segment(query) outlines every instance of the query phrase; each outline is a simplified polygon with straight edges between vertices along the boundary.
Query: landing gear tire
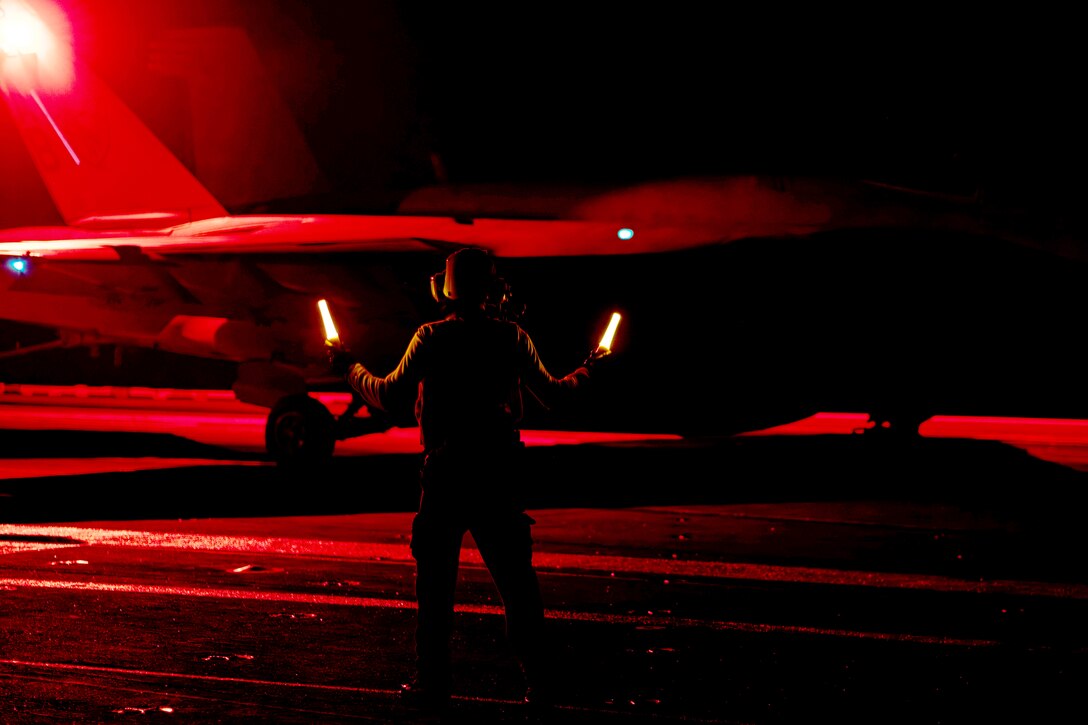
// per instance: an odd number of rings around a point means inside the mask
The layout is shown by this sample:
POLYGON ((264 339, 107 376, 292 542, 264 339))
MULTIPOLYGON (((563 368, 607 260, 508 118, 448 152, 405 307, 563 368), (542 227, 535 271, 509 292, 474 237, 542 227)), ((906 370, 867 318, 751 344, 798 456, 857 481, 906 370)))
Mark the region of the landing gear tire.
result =
POLYGON ((334 433, 335 419, 327 408, 315 399, 305 394, 298 394, 285 397, 277 402, 270 412, 266 423, 265 438, 267 452, 281 467, 290 468, 311 467, 328 463, 332 456, 336 440, 334 433))

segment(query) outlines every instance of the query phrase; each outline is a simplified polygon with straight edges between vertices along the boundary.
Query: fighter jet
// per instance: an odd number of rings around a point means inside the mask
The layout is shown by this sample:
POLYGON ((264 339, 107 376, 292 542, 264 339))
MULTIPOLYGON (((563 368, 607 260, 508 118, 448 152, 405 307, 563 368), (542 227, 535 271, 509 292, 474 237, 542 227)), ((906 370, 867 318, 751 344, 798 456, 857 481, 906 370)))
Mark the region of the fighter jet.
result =
MULTIPOLYGON (((492 251, 508 285, 501 313, 518 317, 558 371, 579 364, 614 310, 625 315, 613 370, 586 404, 565 412, 529 411, 546 425, 724 435, 800 418, 827 404, 881 406, 888 400, 844 379, 872 381, 857 370, 880 370, 893 343, 867 315, 871 335, 852 338, 814 311, 838 303, 844 316, 857 318, 856 309, 890 309, 872 253, 886 254, 888 245, 952 238, 995 244, 969 199, 922 194, 865 180, 753 175, 655 180, 604 188, 433 185, 406 196, 394 214, 232 214, 90 68, 80 63, 29 5, 1 0, 0 89, 14 123, 65 225, 0 229, 0 319, 52 332, 50 338, 0 353, 7 360, 62 347, 140 348, 229 366, 237 399, 269 408, 265 438, 270 456, 286 465, 326 460, 338 441, 412 420, 365 410, 360 400, 336 418, 311 393, 343 384, 327 371, 318 300, 327 300, 345 342, 373 371, 392 370, 417 325, 442 313, 428 282, 452 250, 471 245, 492 251), (816 275, 816 261, 846 274, 838 288, 816 275), (836 343, 840 351, 831 365, 827 349, 836 343), (849 265, 858 272, 852 294, 849 265)), ((891 404, 917 408, 916 381, 896 387, 891 404)))

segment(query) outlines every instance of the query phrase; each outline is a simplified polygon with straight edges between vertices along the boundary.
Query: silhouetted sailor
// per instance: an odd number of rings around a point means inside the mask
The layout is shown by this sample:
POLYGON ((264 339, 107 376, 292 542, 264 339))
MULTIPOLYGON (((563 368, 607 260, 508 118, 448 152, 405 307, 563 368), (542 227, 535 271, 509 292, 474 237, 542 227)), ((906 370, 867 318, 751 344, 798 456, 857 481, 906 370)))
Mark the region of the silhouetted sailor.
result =
POLYGON ((347 353, 329 348, 330 363, 371 406, 387 411, 414 401, 423 451, 420 482, 422 493, 412 528, 411 549, 417 568, 416 676, 402 688, 405 699, 427 708, 443 708, 448 702, 451 684, 450 645, 459 554, 465 532, 470 532, 498 589, 505 608, 507 639, 526 677, 526 703, 547 705, 551 699, 549 658, 543 637, 544 609, 532 559, 531 517, 526 514, 522 478, 524 445, 520 438, 523 386, 549 402, 557 402, 588 381, 592 364, 608 350, 593 352, 583 365, 564 377, 554 377, 543 364, 529 335, 518 324, 495 312, 506 289, 489 254, 482 249, 466 248, 449 255, 444 270, 432 276, 432 294, 446 306, 446 318, 419 326, 395 370, 383 377, 374 375, 347 353))

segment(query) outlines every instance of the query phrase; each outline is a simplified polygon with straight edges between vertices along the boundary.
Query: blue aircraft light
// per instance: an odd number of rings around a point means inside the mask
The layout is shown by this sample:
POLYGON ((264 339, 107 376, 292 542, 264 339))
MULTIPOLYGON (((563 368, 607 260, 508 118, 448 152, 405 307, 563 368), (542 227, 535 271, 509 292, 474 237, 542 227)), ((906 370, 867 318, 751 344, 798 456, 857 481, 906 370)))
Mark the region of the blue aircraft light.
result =
POLYGON ((617 233, 617 237, 622 240, 630 240, 634 235, 634 230, 630 228, 620 228, 617 233))
POLYGON ((23 258, 10 259, 7 265, 12 271, 18 274, 25 274, 29 269, 29 262, 23 258))

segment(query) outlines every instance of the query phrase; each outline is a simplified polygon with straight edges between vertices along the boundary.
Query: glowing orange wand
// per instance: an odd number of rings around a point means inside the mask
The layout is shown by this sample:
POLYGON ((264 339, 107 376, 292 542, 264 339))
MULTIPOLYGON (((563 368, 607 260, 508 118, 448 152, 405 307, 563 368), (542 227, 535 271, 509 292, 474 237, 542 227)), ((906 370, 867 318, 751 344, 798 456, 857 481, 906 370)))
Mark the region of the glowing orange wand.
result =
POLYGON ((341 344, 338 332, 333 321, 326 299, 321 299, 317 302, 324 326, 326 343, 331 346, 339 347, 341 344))
POLYGON ((602 352, 606 354, 611 351, 611 347, 621 318, 621 316, 618 312, 614 312, 611 317, 610 321, 603 336, 602 337, 598 346, 598 351, 602 352))
POLYGON ((601 339, 598 345, 590 354, 586 359, 583 364, 588 365, 610 354, 615 334, 617 330, 621 317, 619 313, 614 312, 604 334, 601 339))

